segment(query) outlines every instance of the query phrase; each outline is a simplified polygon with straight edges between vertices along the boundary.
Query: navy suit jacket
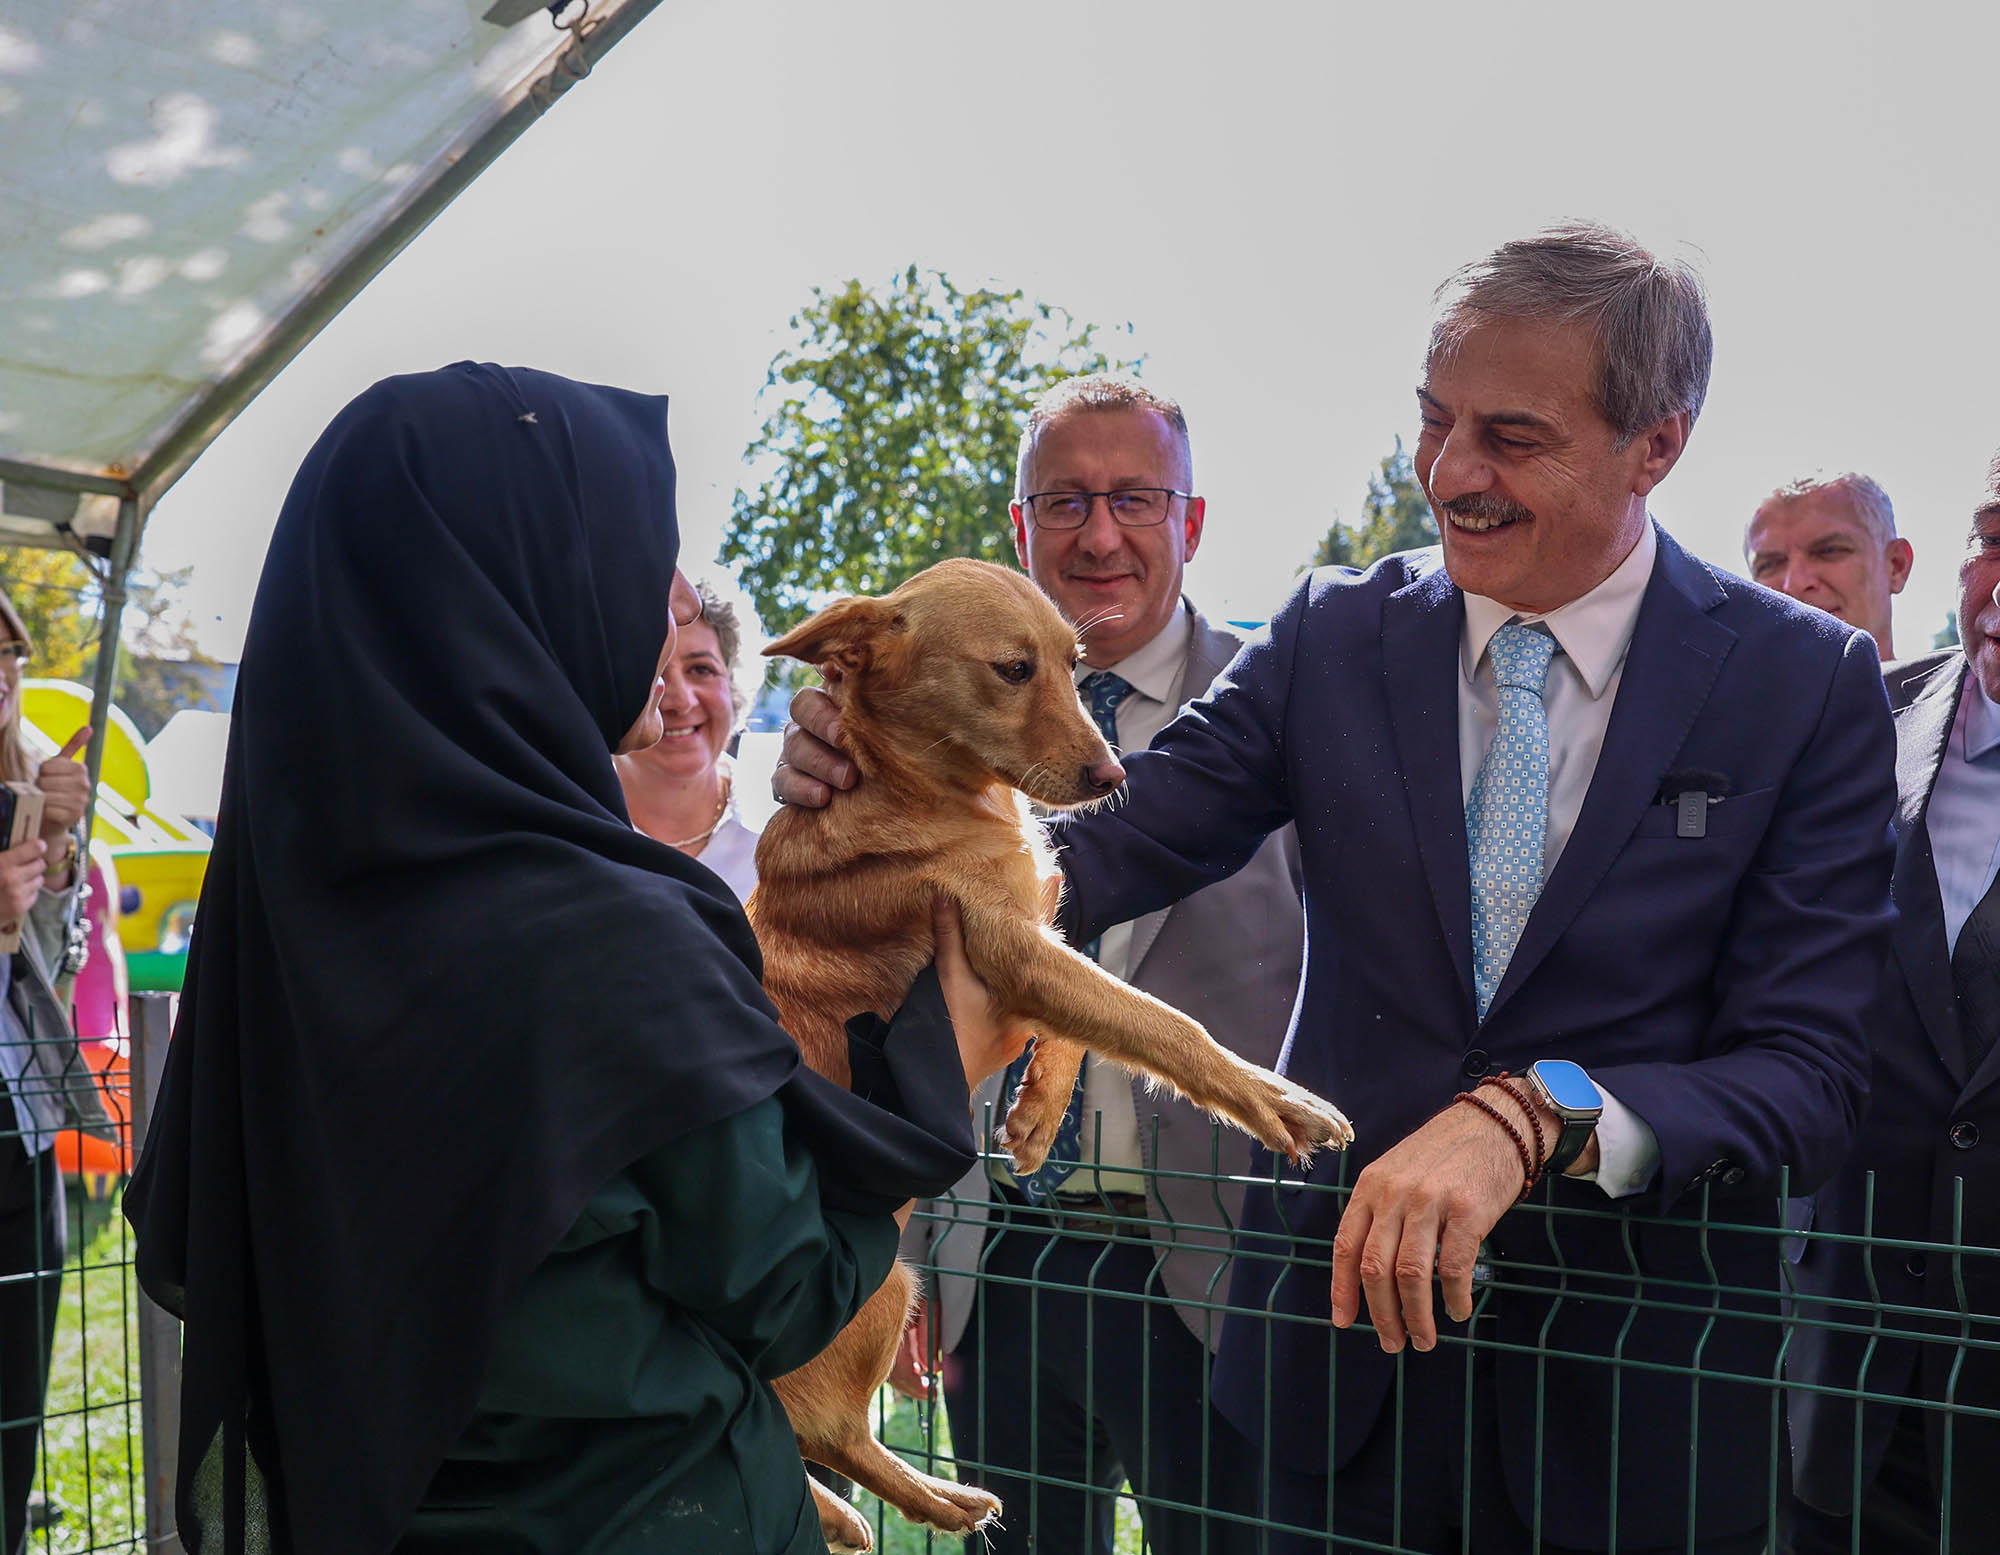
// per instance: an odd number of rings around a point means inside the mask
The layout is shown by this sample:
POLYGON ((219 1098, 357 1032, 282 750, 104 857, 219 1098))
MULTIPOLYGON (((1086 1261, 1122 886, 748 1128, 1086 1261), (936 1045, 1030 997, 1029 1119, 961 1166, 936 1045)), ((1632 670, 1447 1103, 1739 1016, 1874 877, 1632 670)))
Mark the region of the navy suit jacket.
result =
MULTIPOLYGON (((1237 869, 1272 828, 1296 822, 1305 881, 1308 963, 1280 1068, 1345 1109, 1358 1131, 1348 1159, 1322 1152, 1307 1180, 1347 1181, 1483 1073, 1555 1056, 1577 1060, 1657 1132, 1662 1162, 1652 1191, 1616 1205, 1592 1185, 1560 1180, 1541 1191, 1604 1218, 1514 1213, 1490 1237, 1499 1341, 1589 1358, 1547 1362, 1506 1350, 1497 1359, 1504 1462, 1524 1517, 1541 1470, 1544 1535, 1569 1545, 1602 1545, 1615 1495, 1621 1542, 1668 1545, 1684 1537, 1690 1496, 1704 1539, 1763 1521, 1779 1347, 1777 1237, 1756 1232, 1714 1235, 1661 1222, 1672 1212, 1775 1227, 1784 1167, 1798 1192, 1831 1176, 1851 1144, 1868 1083, 1861 1015, 1875 992, 1887 928, 1894 741, 1878 663, 1868 638, 1766 590, 1708 569, 1662 532, 1601 755, 1573 833, 1543 889, 1484 1024, 1475 1015, 1457 705, 1463 600, 1433 550, 1313 574, 1205 697, 1127 764, 1130 802, 1062 824, 1071 937, 1155 908, 1237 869), (1730 787, 1700 839, 1680 838, 1660 789, 1675 768, 1723 773, 1730 787), (1762 1390, 1660 1369, 1699 1366, 1763 1379, 1762 1390)), ((1331 1330, 1325 1250, 1340 1213, 1335 1195, 1303 1191, 1286 1184, 1250 1195, 1231 1305, 1302 1320, 1229 1319, 1216 1369, 1217 1400, 1240 1428, 1293 1468, 1319 1474, 1347 1463, 1372 1431, 1401 1368, 1465 1367, 1462 1348, 1385 1357, 1371 1333, 1331 1330), (1319 1244, 1296 1266, 1247 1254, 1292 1239, 1319 1244)))
MULTIPOLYGON (((1976 1056, 1961 1030, 1927 814, 1960 701, 1967 661, 1955 648, 1886 670, 1897 733, 1899 798, 1893 892, 1899 913, 1883 986, 1868 1023, 1877 1079, 1854 1157, 1818 1197, 1814 1225, 1823 1232, 2000 1249, 2000 1048, 1976 1056)), ((1798 1265, 1800 1292, 1863 1305, 1833 1306, 1804 1300, 1800 1311, 1829 1327, 1802 1327, 1788 1357, 1788 1374, 1799 1383, 2000 1409, 2000 1353, 1893 1335, 1958 1334, 1960 1310, 1988 1319, 1969 1332, 1988 1343, 2000 1338, 2000 1253, 1960 1256, 1918 1248, 1876 1247, 1866 1259, 1858 1244, 1813 1239, 1798 1265), (1927 1307, 1954 1315, 1940 1324, 1919 1315, 1927 1307)), ((1850 1511, 1855 1488, 1854 1403, 1831 1393, 1801 1390, 1790 1399, 1799 1496, 1825 1511, 1850 1511)), ((1952 1450, 1957 1524, 1989 1536, 2000 1517, 2000 1421, 1963 1414, 1954 1422, 1952 1450)), ((1865 1411, 1859 1484, 1867 1486, 1877 1474, 1896 1410, 1879 1404, 1865 1411)), ((1927 1414, 1934 1486, 1941 1486, 1944 1416, 1927 1414)))

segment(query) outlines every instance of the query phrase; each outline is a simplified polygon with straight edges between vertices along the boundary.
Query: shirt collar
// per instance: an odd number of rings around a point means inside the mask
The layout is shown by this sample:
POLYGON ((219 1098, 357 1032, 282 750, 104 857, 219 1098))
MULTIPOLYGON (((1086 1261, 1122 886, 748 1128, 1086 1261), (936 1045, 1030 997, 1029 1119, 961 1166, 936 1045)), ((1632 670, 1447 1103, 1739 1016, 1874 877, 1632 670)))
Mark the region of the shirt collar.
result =
POLYGON ((1613 572, 1585 595, 1542 615, 1517 612, 1497 600, 1467 593, 1461 644, 1461 671, 1470 683, 1493 635, 1510 620, 1543 624, 1582 677, 1593 700, 1602 696, 1628 649, 1658 551, 1656 534, 1649 518, 1637 543, 1613 572))
POLYGON ((1986 693, 1977 675, 1967 673, 1967 691, 1960 715, 1963 727, 1965 758, 1968 762, 1980 760, 2000 747, 2000 707, 1986 693))
MULTIPOLYGON (((1192 636, 1192 609, 1183 598, 1167 625, 1152 639, 1114 665, 1106 666, 1140 693, 1159 703, 1172 703, 1176 698, 1192 636)), ((1076 667, 1075 678, 1079 684, 1094 668, 1080 661, 1076 667)))

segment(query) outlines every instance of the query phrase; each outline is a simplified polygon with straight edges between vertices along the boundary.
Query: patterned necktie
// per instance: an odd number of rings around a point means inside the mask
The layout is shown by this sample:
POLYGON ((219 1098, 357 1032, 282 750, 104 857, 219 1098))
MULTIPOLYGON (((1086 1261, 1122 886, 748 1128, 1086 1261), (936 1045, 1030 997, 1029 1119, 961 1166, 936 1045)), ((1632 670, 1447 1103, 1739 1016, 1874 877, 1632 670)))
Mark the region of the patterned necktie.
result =
POLYGON ((2000 1041, 2000 876, 1996 877, 1960 930, 1951 961, 1961 1029, 1972 1065, 1976 1068, 2000 1041))
MULTIPOLYGON (((1041 1204, 1053 1198, 1061 1184, 1074 1173, 1082 1160, 1082 1122, 1085 1080, 1091 1060, 1086 1055, 1064 1116, 1059 1125, 1046 1162, 1037 1172, 1024 1175, 1010 1172, 1020 1192, 1030 1203, 1041 1204)), ((1117 748, 1116 710, 1133 689, 1127 681, 1109 671, 1093 671, 1079 683, 1093 718, 1105 739, 1117 748)), ((1007 1099, 1017 1090, 1033 1052, 1032 1044, 1006 1071, 1001 1094, 1007 1099)), ((1095 938, 1080 950, 1093 960, 1098 959, 1100 944, 1095 938)))
POLYGON ((1543 692, 1556 644, 1545 632, 1511 621, 1494 634, 1488 650, 1497 689, 1498 719, 1493 741, 1477 773, 1466 810, 1471 886, 1474 975, 1479 1017, 1483 1022, 1541 889, 1548 818, 1550 742, 1543 692))

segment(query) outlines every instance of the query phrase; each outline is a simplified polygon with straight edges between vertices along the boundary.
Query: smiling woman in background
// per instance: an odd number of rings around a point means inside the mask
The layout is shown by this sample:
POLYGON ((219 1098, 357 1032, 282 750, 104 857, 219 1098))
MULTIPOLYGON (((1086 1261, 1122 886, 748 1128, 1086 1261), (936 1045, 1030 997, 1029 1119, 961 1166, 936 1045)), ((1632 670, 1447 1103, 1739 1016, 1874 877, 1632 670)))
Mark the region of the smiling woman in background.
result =
POLYGON ((702 617, 679 632, 676 650, 663 675, 666 690, 660 706, 665 731, 658 743, 646 750, 618 757, 616 765, 633 825, 644 834, 700 860, 726 882, 741 901, 756 884, 755 851, 758 833, 743 822, 735 803, 732 760, 725 751, 750 700, 737 683, 742 633, 736 613, 705 580, 694 585, 702 604, 702 617))

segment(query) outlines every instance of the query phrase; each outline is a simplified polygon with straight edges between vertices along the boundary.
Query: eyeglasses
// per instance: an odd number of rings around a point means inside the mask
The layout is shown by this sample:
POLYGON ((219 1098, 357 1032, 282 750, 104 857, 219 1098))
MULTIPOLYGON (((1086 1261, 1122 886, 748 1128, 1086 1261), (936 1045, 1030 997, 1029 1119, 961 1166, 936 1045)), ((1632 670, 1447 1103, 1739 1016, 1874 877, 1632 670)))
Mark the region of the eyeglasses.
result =
POLYGON ((1104 498, 1116 523, 1125 527, 1154 527, 1165 521, 1173 498, 1193 499, 1191 493, 1165 488, 1138 487, 1111 491, 1052 491, 1033 494, 1022 499, 1030 517, 1037 527, 1048 530, 1074 530, 1086 524, 1098 498, 1104 498))
POLYGON ((0 657, 10 658, 19 663, 24 663, 30 659, 32 650, 28 643, 16 639, 0 643, 0 657))
POLYGON ((704 614, 705 604, 700 594, 677 569, 670 588, 670 611, 676 628, 685 628, 700 620, 704 614))

